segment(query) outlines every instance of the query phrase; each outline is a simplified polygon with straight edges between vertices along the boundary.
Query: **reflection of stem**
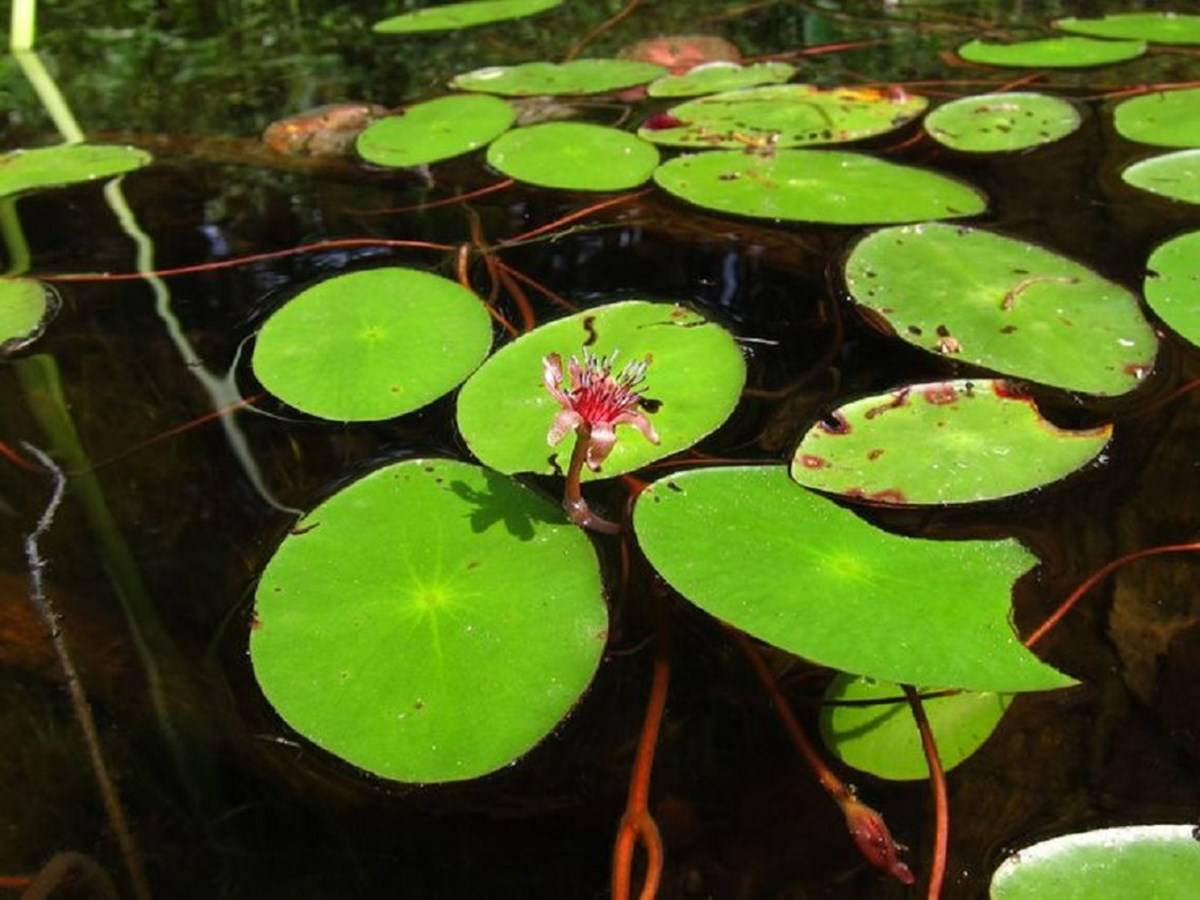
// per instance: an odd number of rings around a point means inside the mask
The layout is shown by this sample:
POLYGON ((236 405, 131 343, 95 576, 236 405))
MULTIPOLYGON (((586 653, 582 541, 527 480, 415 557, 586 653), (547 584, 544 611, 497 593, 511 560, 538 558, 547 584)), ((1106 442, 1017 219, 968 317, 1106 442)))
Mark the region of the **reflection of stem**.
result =
POLYGON ((945 873, 949 825, 949 812, 945 776, 936 744, 920 695, 912 685, 902 685, 919 730, 930 774, 931 787, 935 808, 935 839, 926 900, 939 900, 945 873))
POLYGON ((36 0, 12 0, 10 24, 10 51, 28 51, 33 47, 35 35, 36 15, 36 0))
POLYGON ((3 241, 9 260, 9 267, 3 277, 11 277, 25 274, 31 266, 31 256, 28 244, 16 210, 17 197, 11 195, 0 197, 0 237, 3 241))
POLYGON ((620 525, 594 514, 583 497, 581 489, 581 475, 591 441, 590 433, 586 425, 581 425, 576 430, 576 440, 567 474, 562 505, 570 521, 584 529, 603 533, 614 534, 620 532, 620 525))
POLYGON ((30 50, 14 50, 12 56, 18 63, 42 104, 67 144, 84 142, 84 134, 57 86, 37 55, 30 50))
POLYGON ((575 58, 590 43, 632 14, 641 4, 644 0, 627 0, 625 6, 613 16, 596 26, 576 42, 564 55, 563 60, 569 61, 575 58))

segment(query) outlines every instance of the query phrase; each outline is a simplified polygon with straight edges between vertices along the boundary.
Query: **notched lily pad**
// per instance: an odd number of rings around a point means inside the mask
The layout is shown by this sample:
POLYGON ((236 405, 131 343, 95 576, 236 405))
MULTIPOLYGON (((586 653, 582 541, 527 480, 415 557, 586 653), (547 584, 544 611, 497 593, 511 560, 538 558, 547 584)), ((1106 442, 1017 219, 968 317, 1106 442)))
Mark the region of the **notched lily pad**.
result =
POLYGON ((1148 273, 1144 283, 1144 293, 1148 304, 1169 327, 1195 346, 1200 347, 1200 230, 1177 236, 1156 248, 1147 262, 1148 273))
POLYGON ((1200 205, 1200 149, 1190 149, 1144 159, 1126 168, 1121 176, 1124 181, 1133 186, 1170 199, 1200 205))
POLYGON ((1114 110, 1114 124, 1117 132, 1130 141, 1165 147, 1200 147, 1200 88, 1187 90, 1157 91, 1121 102, 1114 110))
POLYGON ((1079 112, 1071 103, 1056 97, 1029 92, 1009 92, 966 97, 939 106, 927 116, 923 124, 930 136, 943 145, 959 151, 977 153, 1010 152, 1027 149, 1056 141, 1074 132, 1082 122, 1079 112))
POLYGON ((524 17, 561 6, 562 0, 469 0, 465 2, 452 3, 423 8, 378 22, 372 27, 375 32, 393 34, 453 30, 524 17))
POLYGON ((30 278, 0 278, 0 356, 12 354, 28 346, 44 332, 46 326, 56 315, 61 305, 57 294, 48 286, 30 278))
POLYGON ((976 502, 1017 495, 1057 481, 1095 460, 1111 438, 1111 425, 1084 431, 1062 430, 1042 417, 1031 399, 1017 394, 1006 382, 981 379, 909 385, 844 405, 806 432, 792 459, 791 477, 807 487, 884 504, 951 504, 976 502))
POLYGON ((651 82, 647 89, 648 96, 660 98, 688 97, 752 87, 785 82, 795 74, 795 66, 781 62, 763 62, 744 65, 730 60, 720 60, 693 67, 682 75, 668 75, 651 82))
POLYGON ((513 130, 502 136, 489 147, 487 155, 488 164, 511 178, 536 186, 570 190, 615 191, 633 188, 648 181, 659 162, 658 149, 628 132, 593 124, 570 122, 551 122, 513 130))
POLYGON ((486 67, 461 74, 452 79, 451 88, 510 96, 557 95, 579 95, 605 93, 645 84, 667 73, 665 67, 634 60, 602 59, 582 59, 563 63, 533 62, 518 65, 486 67))
POLYGON ((1081 18, 1073 17, 1056 20, 1053 24, 1058 28, 1070 32, 1104 38, 1133 39, 1165 44, 1200 44, 1200 15, 1171 12, 1132 12, 1112 14, 1097 18, 1081 18))
POLYGON ((1001 44, 973 40, 958 49, 957 54, 967 61, 995 66, 1051 68, 1062 67, 1090 67, 1126 61, 1143 55, 1147 45, 1141 41, 1094 40, 1090 38, 1070 36, 1001 44))
POLYGON ((52 187, 113 177, 147 165, 153 159, 150 153, 133 147, 116 145, 96 145, 81 143, 40 148, 15 150, 0 156, 0 197, 42 188, 52 187))
POLYGON ((408 107, 401 114, 384 117, 369 126, 357 137, 356 150, 363 159, 383 166, 404 167, 421 165, 451 158, 483 147, 512 126, 517 116, 516 110, 502 99, 486 95, 460 95, 439 98, 408 107))

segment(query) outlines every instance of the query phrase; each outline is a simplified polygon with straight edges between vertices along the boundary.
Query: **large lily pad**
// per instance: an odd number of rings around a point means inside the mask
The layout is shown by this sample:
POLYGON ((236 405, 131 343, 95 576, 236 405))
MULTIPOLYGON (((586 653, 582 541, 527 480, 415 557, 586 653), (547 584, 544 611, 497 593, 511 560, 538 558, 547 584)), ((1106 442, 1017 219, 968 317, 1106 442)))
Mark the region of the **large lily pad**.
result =
POLYGON ((663 98, 696 96, 757 86, 785 82, 793 76, 796 70, 794 66, 781 62, 762 62, 745 65, 729 60, 719 60, 691 68, 685 74, 664 76, 650 83, 647 89, 648 96, 663 98))
POLYGON ((1200 147, 1200 89, 1158 91, 1124 101, 1117 106, 1114 112, 1114 125, 1121 136, 1136 142, 1165 147, 1200 147))
POLYGON ((516 119, 516 110, 504 100, 487 95, 457 95, 440 98, 408 107, 401 114, 382 118, 367 127, 357 138, 356 149, 363 158, 379 165, 399 167, 415 166, 451 158, 474 150, 486 145, 509 128, 516 119))
POLYGON ((1051 68, 1062 67, 1090 67, 1126 61, 1142 55, 1147 48, 1143 41, 1124 41, 1096 40, 1085 37, 1057 37, 1004 44, 973 40, 957 49, 958 55, 967 61, 995 66, 1051 68))
POLYGON ((579 528, 562 524, 557 506, 511 480, 475 466, 448 460, 413 460, 378 469, 321 503, 279 547, 259 582, 249 648, 256 678, 268 701, 292 728, 324 749, 378 776, 410 782, 443 782, 475 777, 500 768, 534 747, 567 713, 592 679, 606 640, 607 617, 595 551, 579 528))
POLYGON ((1156 248, 1147 263, 1148 273, 1144 283, 1144 293, 1148 304, 1174 331, 1194 345, 1200 347, 1200 230, 1177 236, 1156 248))
POLYGON ((505 175, 526 183, 544 187, 573 190, 612 191, 628 189, 644 183, 650 178, 659 161, 659 153, 654 146, 627 132, 593 124, 570 122, 551 122, 514 130, 504 135, 488 148, 487 162, 505 175))
POLYGON ((1017 851, 1007 858, 992 876, 990 900, 1151 900, 1192 900, 1200 883, 1200 843, 1196 840, 1194 823, 1173 825, 1144 825, 1109 828, 1060 836, 1017 851))
POLYGON ((651 357, 645 376, 644 407, 662 442, 653 445, 630 426, 617 426, 617 443, 600 473, 585 472, 585 478, 605 478, 635 470, 650 462, 691 446, 723 423, 739 401, 746 368, 740 351, 727 330, 680 306, 642 301, 628 301, 597 307, 544 325, 499 350, 465 383, 458 397, 458 426, 472 452, 488 466, 502 472, 538 472, 547 474, 566 469, 571 453, 570 437, 556 449, 547 445, 547 433, 560 408, 542 383, 542 359, 552 353, 581 356, 584 348, 601 357, 619 351, 618 363, 651 357))
POLYGON ((15 150, 0 156, 0 196, 32 190, 112 177, 136 169, 149 163, 152 159, 150 153, 133 147, 114 145, 66 144, 43 148, 15 150))
POLYGON ((1075 131, 1080 125, 1081 117, 1074 105, 1060 98, 1042 94, 1023 92, 1012 92, 965 97, 942 105, 929 114, 924 121, 924 128, 937 142, 956 150, 975 153, 1009 152, 1027 149, 1056 141, 1075 131))
POLYGON ((929 104, 927 98, 902 91, 891 92, 867 88, 821 88, 811 85, 773 85, 707 96, 671 108, 666 115, 655 116, 639 129, 639 136, 660 144, 699 148, 781 148, 854 141, 896 130, 921 114, 929 104))
POLYGON ((852 673, 901 682, 990 691, 1041 690, 1069 685, 1072 680, 1042 663, 1019 643, 1010 623, 1012 583, 1037 561, 1016 541, 933 541, 896 536, 879 530, 829 500, 794 485, 781 465, 693 470, 657 481, 640 495, 633 515, 639 543, 652 564, 675 589, 697 606, 760 639, 818 663, 852 673))
POLYGON ((12 353, 27 346, 41 335, 47 323, 57 312, 60 305, 56 294, 40 282, 26 278, 0 278, 0 355, 12 353))
POLYGON ((561 5, 562 0, 470 0, 466 2, 452 3, 423 8, 377 22, 373 27, 374 31, 381 33, 408 33, 453 30, 523 17, 549 10, 561 5))
POLYGON ((1200 204, 1200 149, 1189 149, 1149 158, 1128 167, 1120 175, 1124 181, 1138 188, 1175 200, 1200 204))
POLYGON ((331 277, 301 292, 269 318, 259 333, 252 360, 255 375, 271 393, 303 412, 340 421, 385 419, 418 409, 453 389, 485 358, 492 341, 491 320, 477 296, 452 281, 426 272, 390 266, 331 277))
POLYGON ((971 216, 986 210, 986 199, 979 191, 963 183, 920 168, 899 165, 861 154, 840 151, 784 150, 766 156, 736 151, 712 151, 681 156, 666 162, 653 173, 656 183, 674 195, 702 207, 732 214, 782 221, 805 221, 847 225, 915 221, 930 218, 971 216))
POLYGON ((1133 294, 1080 264, 1035 245, 988 232, 936 223, 877 230, 856 245, 846 263, 846 284, 854 299, 886 321, 902 339, 916 346, 961 361, 1041 383, 1097 395, 1118 395, 1132 390, 1152 366, 1158 343, 1133 294))
POLYGON ((1056 20, 1053 25, 1063 30, 1081 34, 1104 38, 1133 39, 1166 44, 1200 44, 1200 15, 1171 12, 1144 12, 1140 13, 1117 13, 1091 19, 1073 17, 1056 20))
POLYGON ((1079 432, 1061 429, 1041 417, 1032 399, 1015 394, 1004 381, 966 380, 906 386, 849 403, 809 430, 794 453, 790 474, 800 484, 849 497, 895 504, 947 504, 977 502, 1015 495, 1060 480, 1095 459, 1111 438, 1111 425, 1079 432))
MULTIPOLYGON (((928 765, 917 726, 901 686, 890 682, 841 674, 832 679, 824 698, 834 704, 823 707, 820 719, 820 732, 827 747, 846 764, 879 777, 892 780, 912 780, 928 778, 928 765), (895 699, 896 701, 869 705, 846 705, 855 702, 895 699)), ((988 692, 960 692, 944 696, 925 698, 922 703, 937 745, 939 759, 944 770, 949 771, 971 756, 993 732, 1012 701, 1011 695, 988 692)))
POLYGON ((555 95, 580 95, 610 92, 647 83, 666 73, 666 68, 654 64, 632 60, 602 59, 583 59, 562 63, 534 62, 511 66, 497 66, 482 68, 458 75, 450 83, 456 89, 512 96, 555 95))

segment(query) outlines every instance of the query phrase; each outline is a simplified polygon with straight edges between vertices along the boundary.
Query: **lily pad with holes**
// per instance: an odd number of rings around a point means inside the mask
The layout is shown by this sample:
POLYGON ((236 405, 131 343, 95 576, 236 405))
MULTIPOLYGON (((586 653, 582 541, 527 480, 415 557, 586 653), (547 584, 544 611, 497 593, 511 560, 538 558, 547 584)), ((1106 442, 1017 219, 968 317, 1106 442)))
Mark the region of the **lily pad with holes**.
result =
POLYGON ((1017 394, 1004 381, 964 380, 910 385, 848 403, 809 430, 794 453, 791 476, 805 486, 849 497, 891 504, 948 504, 978 502, 1016 495, 1057 481, 1092 462, 1109 442, 1111 425, 1083 431, 1062 430, 1042 417, 1031 399, 1017 394))
POLYGON ((1200 89, 1171 91, 1158 91, 1124 101, 1117 106, 1114 112, 1114 124, 1117 131, 1128 140, 1162 147, 1200 147, 1200 89))
POLYGON ((1143 12, 1139 13, 1116 13, 1097 18, 1065 18, 1054 21, 1055 27, 1070 32, 1102 38, 1133 39, 1165 44, 1200 44, 1200 15, 1171 12, 1143 12))
POLYGON ((423 8, 377 22, 373 27, 375 32, 393 34, 454 30, 524 17, 552 9, 561 5, 562 0, 474 0, 474 2, 458 2, 423 8))
POLYGON ((655 64, 632 60, 604 59, 581 59, 563 63, 533 62, 518 65, 486 67, 461 74, 452 79, 451 86, 456 89, 512 96, 557 95, 579 95, 605 93, 645 84, 665 74, 667 70, 655 64))
POLYGON ((153 159, 149 153, 134 147, 115 145, 94 145, 80 143, 32 149, 19 149, 0 155, 0 197, 31 190, 77 183, 113 177, 147 165, 153 159))
POLYGON ((970 62, 1006 67, 1068 68, 1098 66, 1126 61, 1144 55, 1147 45, 1142 41, 1115 41, 1069 36, 1010 43, 992 43, 974 39, 957 50, 959 56, 970 62))
POLYGON ((548 188, 591 191, 617 191, 635 187, 648 181, 659 162, 659 151, 652 145, 627 132, 599 125, 571 122, 550 122, 513 130, 502 136, 488 148, 487 162, 503 174, 525 183, 548 188))
POLYGON ((1200 149, 1188 149, 1149 158, 1127 167, 1121 174, 1122 179, 1130 185, 1173 200, 1200 204, 1200 149))
POLYGON ((1082 121, 1076 106, 1060 98, 1042 94, 1023 92, 1011 92, 973 96, 952 101, 937 108, 926 117, 923 127, 933 139, 946 146, 959 151, 974 153, 1010 152, 1027 149, 1056 141, 1074 132, 1082 121))
POLYGON ((1057 900, 1192 900, 1200 883, 1200 844, 1197 840, 1195 824, 1137 825, 1066 834, 1022 849, 1009 856, 992 875, 990 900, 1042 900, 1051 896, 1057 900))
POLYGON ((571 456, 572 435, 555 448, 548 445, 547 434, 560 408, 542 384, 542 358, 557 352, 565 362, 572 354, 580 358, 584 349, 601 357, 618 352, 617 363, 651 357, 645 376, 643 409, 659 435, 661 444, 652 444, 630 425, 617 425, 618 441, 598 474, 585 469, 584 478, 606 478, 636 470, 650 462, 689 447, 721 425, 737 405, 745 377, 745 363, 739 349, 728 331, 683 307, 637 300, 599 306, 542 326, 497 351, 464 385, 458 397, 457 424, 471 451, 487 466, 505 473, 565 471, 571 456))
POLYGON ((1144 283, 1144 292, 1147 303, 1170 328, 1195 346, 1200 347, 1200 230, 1177 236, 1156 248, 1147 262, 1148 273, 1144 283))
POLYGON ((1039 246, 985 231, 934 222, 874 231, 854 247, 845 265, 846 284, 854 300, 908 343, 961 362, 1053 386, 1100 396, 1120 395, 1133 389, 1153 365, 1158 343, 1133 294, 1082 265, 1039 246))
POLYGON ((761 640, 822 665, 879 679, 987 691, 1031 691, 1068 686, 1072 680, 1041 662, 1019 642, 1010 624, 1012 584, 1037 562, 1017 541, 934 541, 897 536, 873 527, 848 510, 791 482, 782 465, 694 470, 661 478, 640 494, 633 513, 637 539, 654 568, 682 595, 702 609, 761 640))
POLYGON ((638 130, 641 137, 659 144, 706 149, 780 148, 849 142, 883 134, 898 129, 921 114, 929 104, 927 98, 902 91, 885 91, 869 88, 821 88, 811 85, 773 85, 727 92, 683 103, 650 120, 638 130))
MULTIPOLYGON (((892 780, 914 780, 928 778, 928 766, 917 726, 901 686, 894 683, 839 673, 826 689, 824 699, 831 704, 843 704, 899 698, 893 702, 870 705, 825 705, 820 717, 820 732, 826 746, 846 764, 881 778, 892 780)), ((988 692, 962 692, 949 695, 923 698, 922 703, 934 736, 943 770, 949 771, 974 754, 996 728, 1012 700, 1011 695, 988 692)))
POLYGON ((26 278, 0 278, 0 355, 10 354, 22 349, 40 337, 49 321, 55 316, 60 306, 57 295, 47 286, 35 280, 26 278))
POLYGON ((595 550, 580 528, 563 524, 558 506, 510 479, 472 465, 449 460, 412 460, 380 468, 338 492, 305 517, 276 550, 258 584, 249 649, 256 679, 269 703, 291 728, 325 750, 375 775, 407 782, 443 782, 474 778, 502 767, 529 751, 570 711, 596 672, 607 634, 607 615, 595 550))
POLYGON ((763 62, 744 65, 733 61, 719 60, 694 67, 680 75, 668 75, 651 82, 646 90, 649 96, 658 98, 689 97, 785 82, 795 74, 795 66, 781 62, 763 62))
POLYGON ((390 266, 331 277, 303 290, 272 315, 259 332, 253 355, 253 372, 269 392, 298 409, 323 418, 344 421, 386 419, 416 410, 455 388, 486 356, 492 341, 491 320, 477 296, 446 278, 411 269, 390 266))
POLYGON ((654 173, 654 181, 668 192, 698 206, 726 213, 778 221, 804 221, 846 225, 902 222, 976 215, 986 209, 986 199, 979 191, 962 182, 923 169, 895 164, 862 154, 839 151, 809 150, 783 150, 765 156, 737 151, 713 151, 681 156, 664 163, 654 173))
POLYGON ((415 166, 445 160, 483 147, 511 127, 516 118, 516 110, 502 99, 486 95, 455 95, 436 99, 408 107, 399 115, 387 116, 369 125, 357 138, 356 150, 363 159, 379 165, 397 167, 415 166))

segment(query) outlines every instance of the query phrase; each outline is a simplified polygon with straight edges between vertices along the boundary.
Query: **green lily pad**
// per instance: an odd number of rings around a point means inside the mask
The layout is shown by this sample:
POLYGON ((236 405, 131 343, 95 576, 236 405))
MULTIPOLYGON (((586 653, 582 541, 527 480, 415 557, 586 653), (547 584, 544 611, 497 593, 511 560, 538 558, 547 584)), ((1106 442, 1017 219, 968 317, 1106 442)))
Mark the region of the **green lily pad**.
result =
MULTIPOLYGON (((928 766, 915 720, 901 686, 890 682, 839 673, 825 691, 825 700, 833 702, 885 700, 899 697, 896 702, 873 705, 831 705, 823 707, 820 719, 820 732, 826 746, 846 764, 884 779, 895 780, 915 780, 928 778, 928 766)), ((963 692, 945 696, 925 698, 922 703, 937 745, 938 755, 944 771, 949 771, 972 755, 993 732, 1012 701, 1011 695, 988 692, 963 692)))
POLYGON ((845 265, 846 284, 855 301, 879 316, 905 341, 929 351, 1020 378, 1095 395, 1120 395, 1133 389, 1153 365, 1158 343, 1133 294, 1080 264, 1038 246, 985 231, 934 223, 878 230, 857 243, 845 265))
POLYGON ((394 34, 453 30, 524 17, 561 6, 562 0, 474 0, 474 2, 461 2, 423 8, 378 22, 372 27, 375 32, 394 34))
POLYGON ((313 415, 341 421, 386 419, 416 410, 455 388, 487 355, 492 339, 491 321, 479 298, 453 281, 425 272, 390 266, 335 276, 302 291, 269 318, 259 333, 253 356, 254 374, 268 391, 296 408, 313 415))
POLYGON ((758 86, 785 82, 795 74, 795 66, 781 62, 764 62, 745 65, 732 61, 720 60, 694 67, 682 75, 667 75, 650 83, 647 89, 649 96, 658 98, 689 97, 758 86))
POLYGON ((1057 20, 1053 23, 1057 28, 1070 32, 1104 38, 1133 39, 1165 44, 1200 44, 1200 15, 1172 12, 1144 12, 1140 13, 1118 13, 1092 19, 1071 17, 1057 20))
POLYGON ((409 782, 442 782, 473 778, 503 767, 532 748, 570 711, 595 674, 607 636, 607 614, 596 555, 587 537, 576 526, 564 525, 556 505, 509 479, 472 465, 449 460, 413 460, 378 469, 321 503, 278 548, 259 581, 249 647, 254 674, 267 700, 293 729, 322 748, 377 776, 409 782))
POLYGON ((1147 303, 1170 328, 1195 346, 1200 347, 1200 230, 1177 236, 1156 248, 1147 262, 1148 273, 1143 288, 1147 303))
POLYGON ((1142 55, 1147 48, 1143 41, 1124 41, 1096 40, 1084 37, 1056 37, 1004 44, 973 40, 958 49, 957 54, 967 61, 995 66, 1051 68, 1064 67, 1090 67, 1126 61, 1142 55))
POLYGON ((457 95, 440 98, 408 107, 402 114, 382 118, 367 127, 357 138, 356 148, 360 156, 366 160, 380 165, 398 167, 416 166, 447 159, 475 150, 489 143, 509 128, 516 119, 516 111, 506 101, 487 95, 457 95))
POLYGON ((1121 178, 1129 184, 1170 199, 1192 203, 1200 203, 1200 149, 1189 149, 1149 158, 1128 167, 1122 172, 1121 178))
POLYGON ((1035 93, 1013 92, 967 97, 944 104, 929 114, 924 121, 924 128, 934 140, 955 150, 977 153, 1012 152, 1050 143, 1071 134, 1080 126, 1081 117, 1074 105, 1060 98, 1035 93))
POLYGON ((27 346, 40 336, 48 323, 58 311, 60 305, 56 294, 40 282, 26 278, 0 278, 0 356, 13 353, 27 346))
POLYGON ((873 89, 839 87, 828 89, 805 85, 776 85, 732 91, 683 103, 650 120, 639 129, 639 136, 659 144, 712 149, 781 148, 855 141, 896 130, 921 114, 929 104, 927 98, 902 91, 890 92, 873 89))
POLYGON ((461 74, 452 79, 451 86, 459 90, 474 91, 511 96, 556 95, 579 95, 611 92, 644 84, 666 73, 665 67, 640 61, 611 59, 581 59, 563 63, 533 62, 511 66, 496 66, 483 68, 461 74))
POLYGON ((1063 430, 1041 417, 1032 399, 1018 395, 1004 381, 964 380, 904 386, 884 394, 863 398, 843 406, 809 430, 794 453, 791 476, 805 486, 849 497, 894 504, 947 504, 977 502, 1015 495, 1055 482, 1093 461, 1108 443, 1112 425, 1084 431, 1063 430))
POLYGON ((846 225, 919 221, 923 219, 976 215, 986 209, 986 199, 979 191, 959 181, 923 169, 895 164, 857 153, 816 150, 782 150, 766 156, 735 151, 712 151, 681 156, 662 164, 653 175, 657 184, 672 194, 701 207, 744 216, 783 221, 804 221, 846 225))
POLYGON ((1010 623, 1012 584, 1037 561, 1016 541, 934 541, 897 536, 877 529, 831 501, 793 485, 783 466, 733 467, 695 470, 660 479, 640 494, 634 510, 634 526, 640 545, 653 566, 684 597, 709 613, 762 640, 820 664, 857 674, 911 684, 935 684, 972 690, 1013 692, 1064 687, 1073 681, 1043 663, 1019 643, 1010 623))
POLYGON ((550 122, 513 130, 496 140, 488 149, 487 162, 502 173, 519 181, 543 187, 572 190, 613 191, 629 189, 644 183, 650 178, 659 162, 659 151, 652 145, 627 132, 603 126, 576 122, 550 122))
POLYGON ((1165 147, 1200 147, 1200 89, 1171 91, 1158 91, 1124 101, 1114 109, 1114 124, 1119 134, 1131 141, 1165 147))
POLYGON ((136 169, 149 163, 153 157, 147 152, 130 146, 78 144, 66 144, 43 148, 15 150, 0 156, 0 197, 31 190, 108 178, 136 169))
POLYGON ((645 374, 643 408, 662 441, 655 446, 630 426, 617 426, 617 443, 598 474, 585 469, 584 478, 605 478, 636 470, 650 462, 689 447, 721 425, 737 405, 745 378, 745 364, 740 350, 727 330, 680 306, 642 301, 628 301, 593 308, 539 327, 496 352, 464 385, 458 396, 458 427, 473 454, 490 467, 504 473, 565 471, 571 455, 571 436, 554 449, 547 444, 547 433, 560 408, 542 384, 542 358, 556 352, 564 361, 573 355, 581 357, 583 348, 600 357, 619 352, 618 362, 652 358, 645 374))
POLYGON ((1060 836, 1017 851, 1007 858, 992 875, 991 900, 1116 900, 1192 900, 1200 879, 1200 845, 1195 836, 1195 824, 1144 825, 1109 828, 1060 836))

